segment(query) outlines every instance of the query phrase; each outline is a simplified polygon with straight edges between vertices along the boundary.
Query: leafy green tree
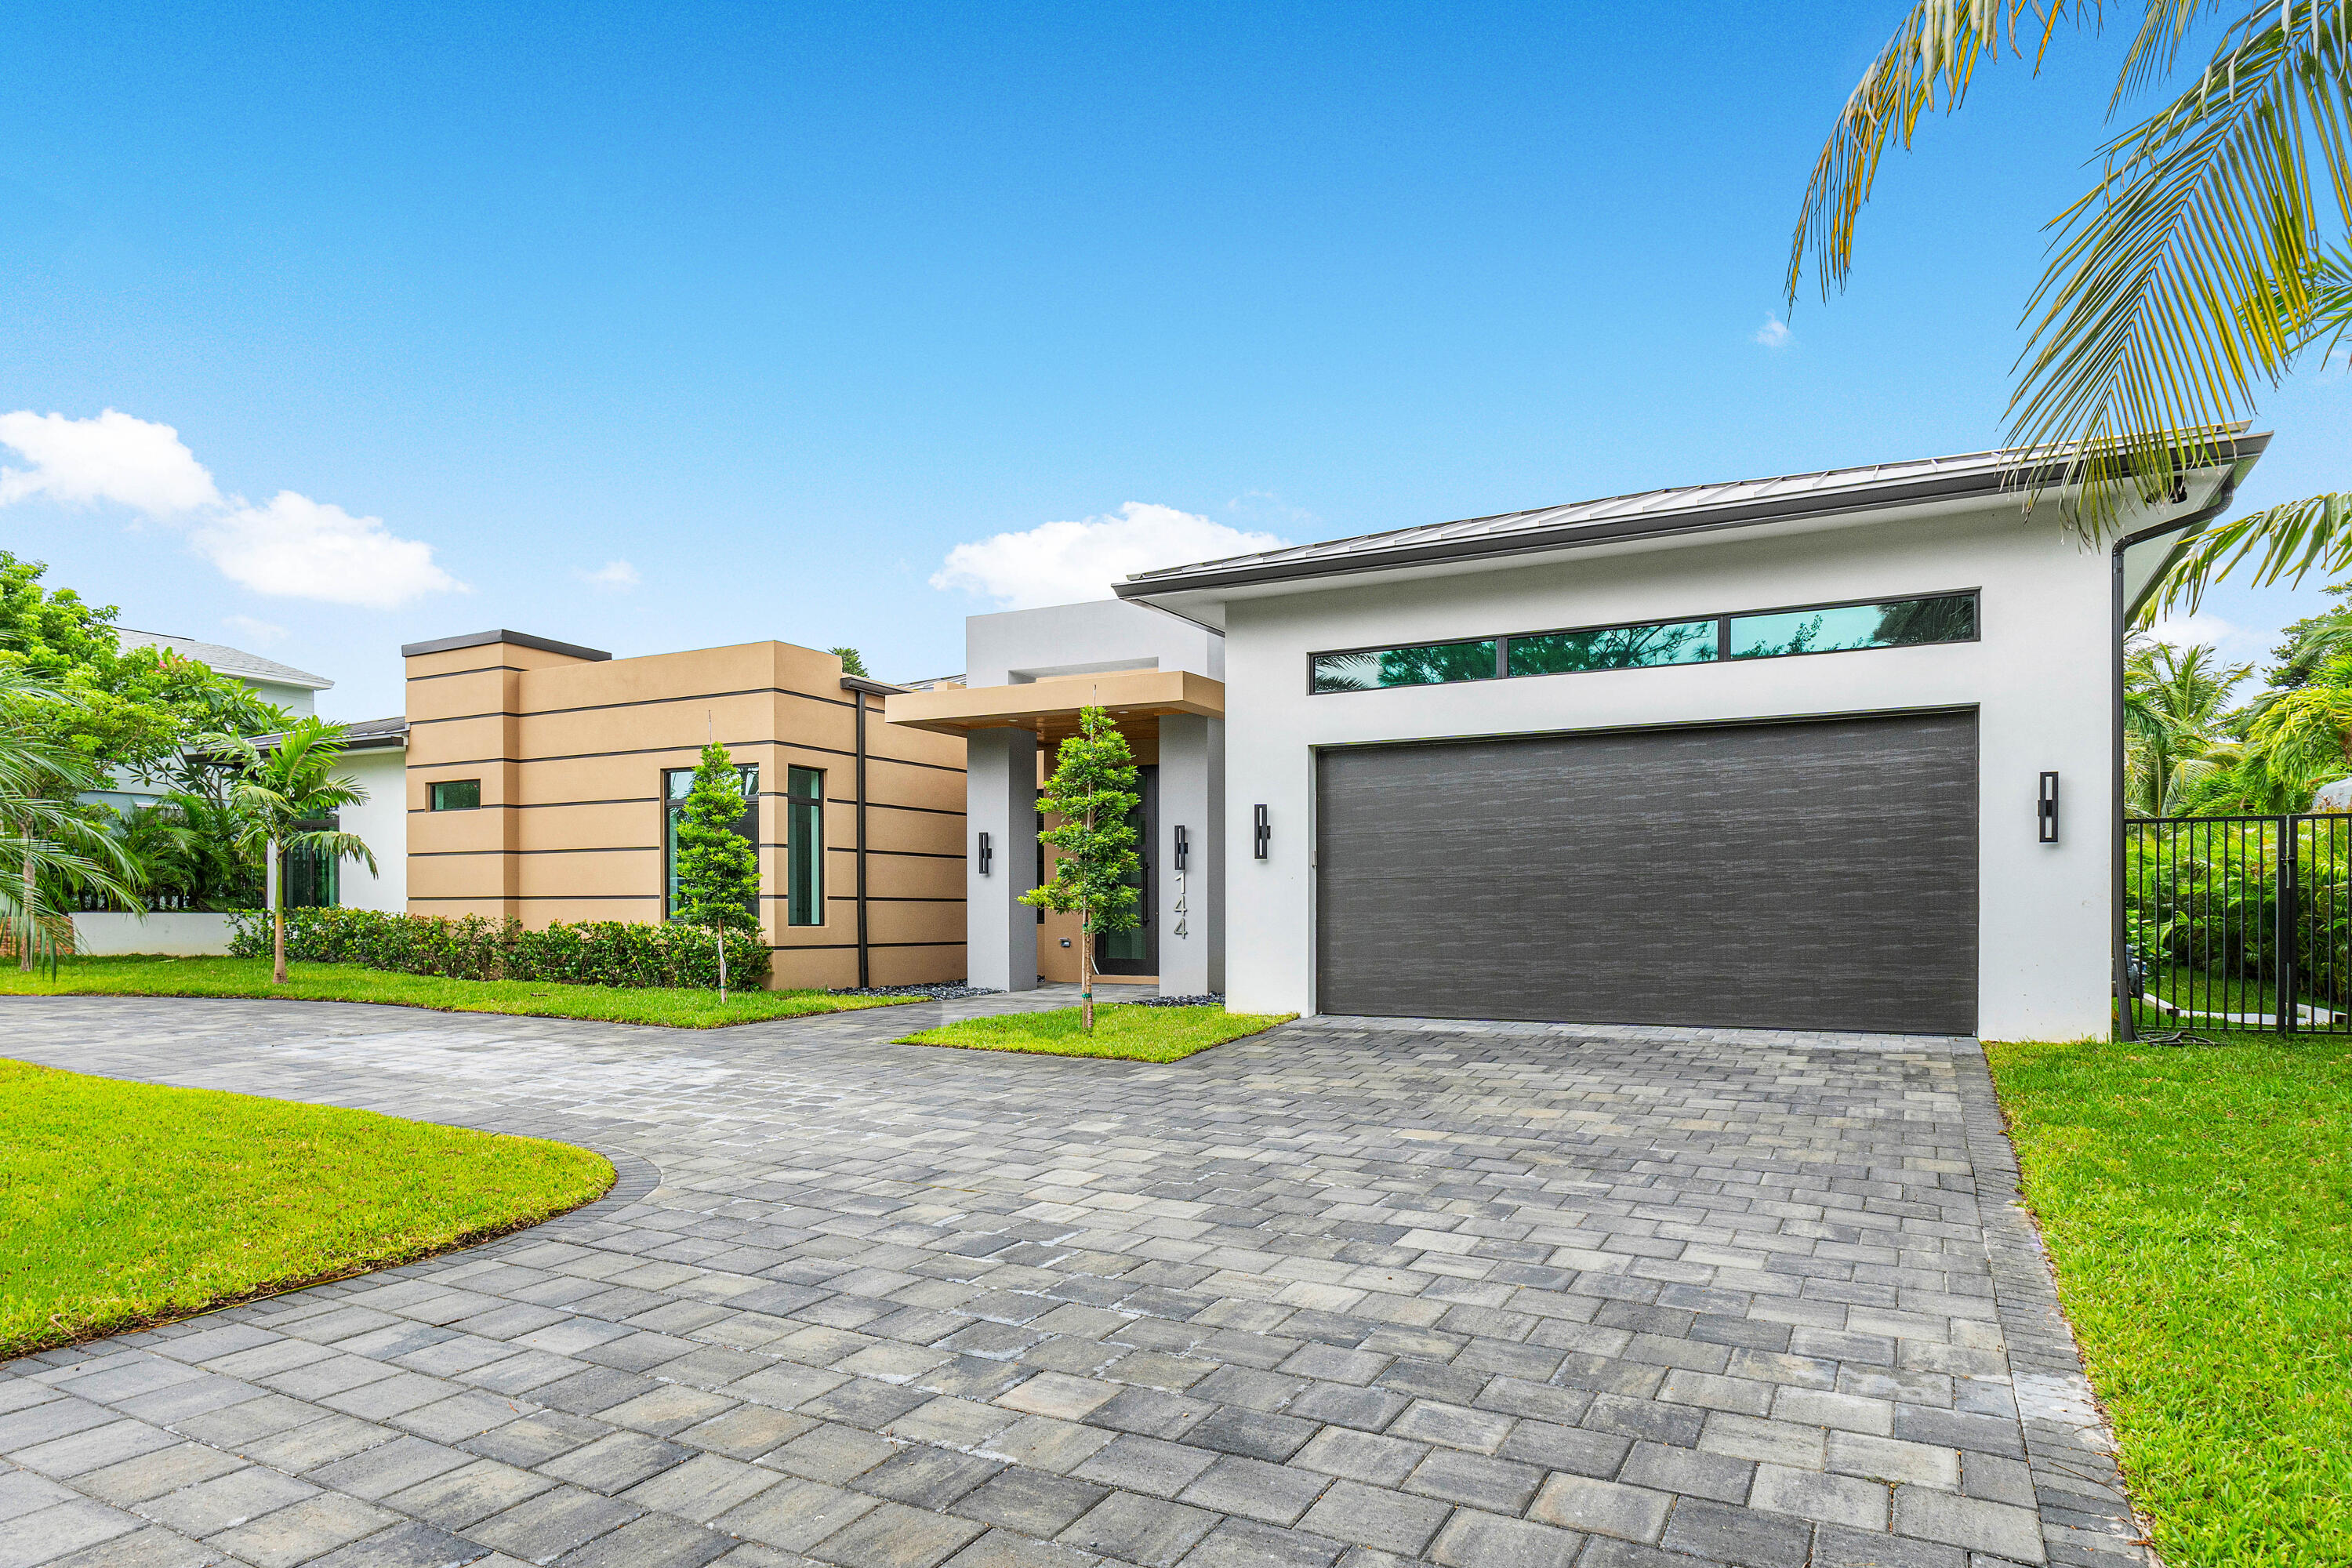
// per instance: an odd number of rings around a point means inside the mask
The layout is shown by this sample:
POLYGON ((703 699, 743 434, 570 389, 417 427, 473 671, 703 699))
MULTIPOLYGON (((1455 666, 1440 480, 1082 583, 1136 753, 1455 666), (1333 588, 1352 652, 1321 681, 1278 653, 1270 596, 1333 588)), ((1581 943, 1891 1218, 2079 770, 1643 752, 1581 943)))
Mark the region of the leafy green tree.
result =
MULTIPOLYGON (((2012 442, 2053 448, 2063 481, 2083 485, 2067 515, 2089 537, 2109 534, 2129 500, 2156 501, 2182 469, 2210 463, 2213 433, 2252 412, 2258 390, 2276 384, 2315 348, 2324 361, 2352 320, 2352 0, 2144 0, 2108 108, 2168 83, 2170 98, 2105 142, 2095 184, 2053 222, 2058 239, 2024 316, 2031 331, 2009 407, 2012 442), (2189 52, 2197 36, 2212 39, 2201 64, 2189 52)), ((1924 114, 1959 109, 1978 66, 2029 44, 2037 71, 2065 24, 2096 28, 2105 11, 2091 0, 1919 0, 1853 92, 1818 159, 1792 240, 1786 286, 1790 303, 1810 259, 1825 297, 1848 278, 1856 221, 1888 142, 1909 144, 1924 114)), ((2207 531, 2168 579, 2164 602, 2189 601, 2242 562, 2252 561, 2255 584, 2352 569, 2352 494, 2326 494, 2254 512, 2207 531)))
POLYGON ((1138 773, 1127 739, 1103 709, 1089 705, 1081 710, 1079 733, 1060 742, 1055 768, 1037 804, 1040 811, 1060 819, 1038 837, 1057 850, 1052 880, 1021 896, 1026 904, 1079 915, 1083 1028, 1090 1034, 1094 1026, 1093 960, 1096 935, 1134 929, 1139 922, 1137 889, 1127 881, 1138 868, 1137 833, 1128 820, 1139 803, 1138 773))
POLYGON ((267 905, 273 928, 273 982, 282 985, 287 980, 282 882, 286 853, 299 848, 337 861, 355 858, 375 872, 378 865, 369 847, 356 835, 320 826, 344 807, 366 802, 368 793, 353 780, 332 776, 346 750, 344 727, 309 716, 273 737, 266 751, 247 736, 221 735, 204 737, 200 744, 225 756, 234 773, 227 801, 237 821, 240 842, 264 856, 267 905))
POLYGON ((872 679, 858 649, 853 647, 837 647, 826 650, 839 658, 844 674, 860 678, 872 679))
POLYGON ((2134 814, 2152 817, 2177 814, 2181 795, 2226 765, 2223 721, 2231 694, 2250 675, 2250 666, 2221 666, 2210 644, 2179 648, 2137 637, 2126 653, 2125 684, 2126 803, 2134 814))
POLYGON ((756 847, 738 829, 747 809, 742 775, 724 745, 712 742, 700 753, 690 792, 681 805, 675 832, 675 859, 677 890, 672 921, 711 929, 719 947, 719 993, 726 992, 725 931, 756 931, 759 871, 756 847))
POLYGON ((73 699, 30 679, 14 666, 0 662, 0 927, 16 951, 20 969, 30 971, 44 958, 54 966, 69 893, 94 890, 138 910, 137 870, 113 836, 97 824, 74 798, 91 786, 95 774, 80 755, 47 738, 62 723, 47 710, 73 706, 73 699))

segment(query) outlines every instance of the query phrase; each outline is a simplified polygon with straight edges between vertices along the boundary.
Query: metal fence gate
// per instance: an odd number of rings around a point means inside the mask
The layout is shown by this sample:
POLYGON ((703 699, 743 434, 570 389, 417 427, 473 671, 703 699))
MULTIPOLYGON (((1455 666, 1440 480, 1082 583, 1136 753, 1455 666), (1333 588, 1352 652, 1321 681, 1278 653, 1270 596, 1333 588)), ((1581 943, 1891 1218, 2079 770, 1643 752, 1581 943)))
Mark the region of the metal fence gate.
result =
POLYGON ((2124 910, 2126 987, 2137 1031, 2194 1027, 2352 1035, 2352 816, 2306 815, 2274 816, 2131 818, 2125 823, 2124 910))

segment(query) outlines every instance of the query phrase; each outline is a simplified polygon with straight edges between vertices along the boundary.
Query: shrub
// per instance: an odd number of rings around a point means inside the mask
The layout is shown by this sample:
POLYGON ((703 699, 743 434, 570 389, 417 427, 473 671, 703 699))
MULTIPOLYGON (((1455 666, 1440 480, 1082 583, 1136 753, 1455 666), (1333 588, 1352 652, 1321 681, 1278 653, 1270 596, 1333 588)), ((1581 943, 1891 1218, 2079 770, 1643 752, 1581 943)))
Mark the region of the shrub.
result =
MULTIPOLYGON (((623 987, 709 987, 718 982, 718 952, 711 931, 690 927, 601 921, 527 930, 519 920, 492 921, 477 915, 458 919, 336 908, 287 910, 287 954, 291 961, 351 963, 377 970, 461 979, 542 981, 623 987)), ((730 931, 726 938, 730 980, 763 983, 771 972, 771 955, 755 933, 730 931)), ((271 952, 271 930, 266 913, 231 913, 231 954, 266 958, 271 952)))

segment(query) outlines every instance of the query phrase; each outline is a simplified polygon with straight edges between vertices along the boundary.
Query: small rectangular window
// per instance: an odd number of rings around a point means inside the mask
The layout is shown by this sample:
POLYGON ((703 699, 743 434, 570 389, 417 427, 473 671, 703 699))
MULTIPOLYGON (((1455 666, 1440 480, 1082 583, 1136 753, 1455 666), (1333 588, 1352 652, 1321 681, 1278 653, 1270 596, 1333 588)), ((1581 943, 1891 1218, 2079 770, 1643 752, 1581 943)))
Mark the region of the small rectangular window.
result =
POLYGON ((430 809, 436 812, 478 809, 480 805, 480 781, 476 779, 435 782, 430 784, 430 809))
POLYGON ((805 926, 824 924, 824 771, 794 766, 788 768, 786 791, 787 924, 805 926))
POLYGON ((1494 679, 1497 674, 1497 644, 1492 637, 1471 641, 1411 646, 1315 656, 1312 661, 1311 688, 1317 694, 1494 679))
MULTIPOLYGON (((664 797, 663 859, 664 918, 674 914, 677 898, 677 849, 676 828, 686 800, 692 792, 696 770, 692 767, 663 770, 664 797)), ((737 764, 739 784, 744 798, 743 812, 735 824, 736 832, 758 846, 758 769, 756 764, 737 764)), ((755 919, 760 915, 756 907, 751 911, 755 919)))
POLYGON ((1923 598, 1731 616, 1728 658, 1740 659, 1974 640, 1977 635, 1977 599, 1973 593, 1923 598))
POLYGON ((1507 672, 1511 677, 1629 668, 1710 661, 1717 658, 1717 622, 1707 619, 1675 623, 1641 625, 1596 630, 1510 637, 1507 641, 1507 672))

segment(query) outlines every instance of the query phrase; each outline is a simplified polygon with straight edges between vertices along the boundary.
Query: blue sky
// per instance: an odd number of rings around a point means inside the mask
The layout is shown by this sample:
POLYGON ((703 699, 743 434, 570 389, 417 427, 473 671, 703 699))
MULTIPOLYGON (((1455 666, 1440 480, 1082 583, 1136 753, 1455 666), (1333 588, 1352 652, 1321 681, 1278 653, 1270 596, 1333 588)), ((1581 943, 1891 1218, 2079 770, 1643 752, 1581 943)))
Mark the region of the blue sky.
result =
MULTIPOLYGON (((989 585, 1255 533, 1308 540, 1667 485, 1974 449, 1998 443, 2019 309, 2040 268, 2042 222, 2079 191, 2118 43, 2079 37, 2039 82, 2015 63, 1987 72, 1968 110, 1885 166, 1850 292, 1824 308, 1807 287, 1783 341, 1768 342, 1796 201, 1834 110, 1903 9, 1895 4, 1793 6, 1761 28, 1751 8, 1549 6, 803 7, 49 7, 20 16, 0 71, 0 405, 48 457, 0 451, 0 543, 145 627, 237 643, 335 678, 325 710, 347 718, 399 710, 399 642, 502 625, 633 654, 761 638, 859 646, 886 678, 959 669, 962 615, 994 606, 989 585)), ((2243 497, 2254 505, 2344 483, 2351 395, 2334 374, 2308 375, 2263 410, 2280 438, 2243 497)), ((2252 659, 2317 595, 2224 590, 2208 606, 2226 653, 2252 659)))

